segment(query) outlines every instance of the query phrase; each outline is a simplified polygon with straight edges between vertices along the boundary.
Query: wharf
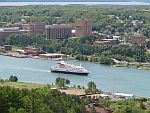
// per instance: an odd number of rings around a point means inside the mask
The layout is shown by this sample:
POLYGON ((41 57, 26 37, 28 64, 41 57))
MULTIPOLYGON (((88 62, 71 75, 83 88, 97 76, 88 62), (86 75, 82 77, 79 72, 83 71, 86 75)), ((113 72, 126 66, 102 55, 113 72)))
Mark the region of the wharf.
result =
POLYGON ((1 55, 13 57, 20 58, 31 58, 31 56, 27 55, 22 55, 16 52, 11 52, 7 53, 1 53, 1 55))

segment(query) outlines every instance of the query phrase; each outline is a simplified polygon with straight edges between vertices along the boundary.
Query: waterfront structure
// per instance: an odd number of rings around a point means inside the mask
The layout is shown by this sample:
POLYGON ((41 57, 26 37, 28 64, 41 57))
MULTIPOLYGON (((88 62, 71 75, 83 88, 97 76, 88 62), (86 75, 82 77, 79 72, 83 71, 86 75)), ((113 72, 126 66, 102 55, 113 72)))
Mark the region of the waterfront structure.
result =
POLYGON ((12 51, 12 46, 10 45, 4 45, 4 51, 8 52, 6 51, 12 51))
POLYGON ((88 75, 89 73, 89 71, 84 68, 80 65, 81 66, 77 66, 70 64, 68 64, 63 61, 62 61, 58 63, 57 64, 57 65, 50 68, 51 72, 60 73, 73 74, 84 75, 88 75))
POLYGON ((146 37, 141 34, 136 34, 138 33, 131 35, 130 38, 130 43, 132 44, 145 45, 146 45, 146 37))
POLYGON ((118 98, 131 99, 135 98, 135 95, 131 94, 121 93, 114 93, 113 96, 114 98, 118 98))
POLYGON ((25 47, 24 49, 23 47, 24 51, 29 52, 40 51, 38 48, 29 47, 25 47))
POLYGON ((38 56, 41 54, 45 54, 45 52, 40 50, 41 49, 30 47, 26 47, 20 50, 17 50, 18 53, 24 55, 38 56))
POLYGON ((146 67, 150 67, 150 63, 146 62, 148 63, 141 63, 142 66, 146 67))
POLYGON ((47 24, 43 23, 31 23, 29 24, 22 24, 22 29, 24 30, 28 30, 29 31, 29 35, 32 36, 36 36, 38 34, 44 34, 45 32, 45 25, 47 24))
POLYGON ((67 55, 63 54, 52 53, 49 53, 45 54, 40 54, 39 56, 40 58, 49 59, 66 59, 67 57, 67 55))
POLYGON ((81 37, 87 35, 92 34, 92 19, 77 19, 79 20, 75 20, 75 30, 76 28, 75 35, 77 37, 81 37))
POLYGON ((67 38, 71 36, 72 26, 68 24, 63 24, 57 25, 59 24, 55 24, 53 25, 47 25, 45 26, 46 32, 46 39, 62 39, 67 38))

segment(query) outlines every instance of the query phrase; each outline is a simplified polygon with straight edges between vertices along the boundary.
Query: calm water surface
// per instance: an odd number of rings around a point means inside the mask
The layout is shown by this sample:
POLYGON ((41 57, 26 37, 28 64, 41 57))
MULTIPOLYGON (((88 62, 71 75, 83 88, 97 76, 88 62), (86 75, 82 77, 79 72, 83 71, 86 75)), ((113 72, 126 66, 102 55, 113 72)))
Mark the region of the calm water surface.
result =
MULTIPOLYGON (((64 74, 50 73, 49 68, 57 63, 57 61, 53 61, 36 59, 26 58, 28 59, 20 59, 11 57, 3 56, 0 55, 0 77, 4 79, 8 79, 11 74, 15 75, 18 77, 19 81, 27 82, 40 83, 54 83, 56 78, 59 77, 63 77, 67 78, 71 81, 71 85, 77 85, 79 84, 86 87, 88 82, 91 81, 95 82, 98 88, 104 91, 121 92, 128 93, 132 93, 139 96, 143 96, 150 97, 150 71, 146 70, 141 70, 126 68, 122 68, 106 66, 98 64, 96 64, 88 62, 81 62, 83 66, 84 67, 89 70, 90 70, 90 72, 89 76, 82 76, 76 75, 64 74)), ((71 63, 76 65, 80 65, 80 61, 66 61, 67 63, 71 63)))

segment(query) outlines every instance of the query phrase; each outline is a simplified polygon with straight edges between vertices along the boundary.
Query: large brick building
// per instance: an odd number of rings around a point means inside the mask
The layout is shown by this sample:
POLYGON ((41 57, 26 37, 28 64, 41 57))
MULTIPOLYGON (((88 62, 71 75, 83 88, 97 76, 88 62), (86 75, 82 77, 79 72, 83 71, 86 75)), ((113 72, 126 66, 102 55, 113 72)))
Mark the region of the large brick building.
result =
POLYGON ((92 20, 90 19, 77 19, 79 20, 75 20, 75 25, 76 29, 75 36, 77 37, 81 37, 92 33, 92 20))
POLYGON ((7 37, 12 34, 21 34, 23 32, 21 31, 20 31, 18 27, 12 27, 10 28, 0 28, 0 38, 4 38, 7 37))
POLYGON ((44 34, 45 32, 45 25, 47 24, 43 23, 33 23, 29 24, 22 24, 22 28, 25 30, 28 30, 29 32, 30 37, 31 36, 35 36, 40 33, 40 34, 44 34))
POLYGON ((61 39, 70 37, 72 34, 71 35, 72 26, 68 24, 64 24, 56 25, 58 24, 54 25, 47 25, 45 26, 46 32, 46 39, 61 39))

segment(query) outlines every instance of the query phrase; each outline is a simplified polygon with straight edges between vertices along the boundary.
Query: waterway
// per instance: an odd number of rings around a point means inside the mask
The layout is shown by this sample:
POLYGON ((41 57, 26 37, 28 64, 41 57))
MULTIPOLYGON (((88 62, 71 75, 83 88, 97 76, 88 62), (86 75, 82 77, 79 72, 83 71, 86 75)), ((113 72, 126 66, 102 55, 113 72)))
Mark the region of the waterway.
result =
POLYGON ((86 88, 88 81, 92 81, 96 83, 98 89, 100 89, 104 91, 116 92, 131 93, 140 96, 150 97, 150 70, 139 70, 131 68, 121 67, 112 67, 88 62, 74 61, 76 60, 66 61, 66 62, 71 64, 78 65, 82 62, 82 66, 89 70, 90 74, 87 76, 72 75, 68 74, 52 73, 48 70, 51 66, 56 65, 57 61, 43 60, 39 59, 23 58, 25 59, 11 57, 5 56, 1 56, 0 54, 0 78, 7 79, 8 79, 10 75, 14 75, 18 77, 19 81, 23 82, 42 83, 55 83, 55 79, 58 77, 62 77, 67 78, 71 81, 71 85, 78 85, 85 86, 86 88))

